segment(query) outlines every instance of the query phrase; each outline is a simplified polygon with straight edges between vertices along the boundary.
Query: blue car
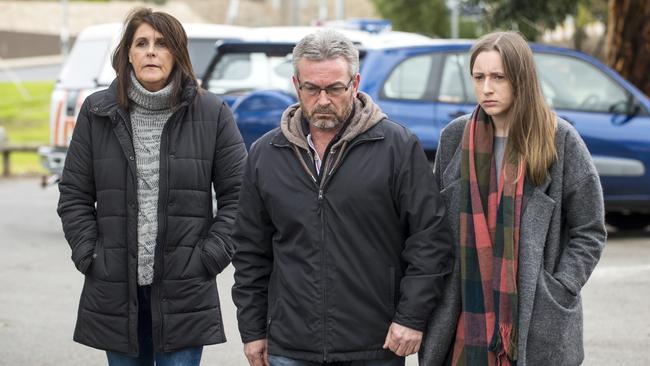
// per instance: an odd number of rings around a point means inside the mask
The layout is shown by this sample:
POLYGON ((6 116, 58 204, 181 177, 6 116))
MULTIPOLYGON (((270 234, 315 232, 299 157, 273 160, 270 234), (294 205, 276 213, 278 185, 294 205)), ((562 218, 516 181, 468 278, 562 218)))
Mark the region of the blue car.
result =
MULTIPOLYGON (((611 69, 593 57, 569 49, 531 43, 539 73, 544 96, 559 116, 573 124, 586 143, 599 172, 604 192, 608 223, 621 229, 642 229, 650 223, 650 99, 611 69)), ((471 40, 436 40, 418 35, 390 31, 371 33, 360 31, 348 31, 348 37, 358 44, 362 61, 360 89, 369 94, 391 118, 410 128, 419 138, 430 160, 434 158, 441 129, 454 118, 471 112, 477 104, 469 74, 469 50, 472 44, 471 40)), ((291 53, 293 46, 300 38, 315 29, 278 27, 259 30, 263 36, 244 41, 222 43, 217 46, 217 51, 203 79, 204 87, 222 96, 232 107, 241 132, 248 145, 269 130, 278 125, 282 111, 297 100, 291 81, 292 72, 291 53), (274 35, 274 31, 281 31, 284 36, 274 35)))

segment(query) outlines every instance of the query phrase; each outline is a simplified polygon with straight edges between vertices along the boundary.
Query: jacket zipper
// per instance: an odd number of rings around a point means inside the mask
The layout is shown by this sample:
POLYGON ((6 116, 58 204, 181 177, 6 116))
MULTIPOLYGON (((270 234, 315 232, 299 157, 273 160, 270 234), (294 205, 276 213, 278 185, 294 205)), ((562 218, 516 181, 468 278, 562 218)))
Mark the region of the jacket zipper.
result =
POLYGON ((327 317, 326 276, 327 265, 326 262, 324 218, 323 207, 322 203, 326 186, 337 167, 341 164, 343 159, 353 147, 365 142, 374 141, 383 139, 383 137, 375 137, 371 138, 361 139, 354 142, 346 149, 345 146, 348 142, 344 142, 338 154, 343 155, 336 155, 336 161, 331 167, 332 155, 327 153, 323 174, 319 183, 316 178, 307 165, 296 144, 288 145, 273 145, 277 147, 288 147, 292 146, 296 156, 305 171, 317 187, 318 191, 317 199, 321 230, 322 262, 323 263, 321 272, 323 287, 322 285, 323 308, 322 322, 323 326, 323 362, 327 362, 328 358, 327 343, 327 317))
MULTIPOLYGON (((162 206, 158 232, 160 236, 160 243, 156 242, 156 252, 158 252, 160 270, 158 271, 154 268, 154 280, 154 284, 158 284, 156 293, 157 292, 159 323, 159 348, 164 351, 165 347, 164 340, 163 314, 162 305, 163 295, 161 289, 162 279, 164 272, 164 256, 167 220, 167 215, 169 175, 169 149, 170 139, 169 132, 172 124, 176 123, 175 119, 179 111, 187 105, 187 102, 180 105, 173 113, 165 124, 162 133, 164 139, 161 138, 160 158, 164 165, 165 178, 164 183, 164 190, 160 190, 161 186, 159 183, 159 206, 162 206)), ((160 171, 159 173, 159 181, 160 179, 160 171)), ((156 348, 154 343, 154 349, 156 348)))

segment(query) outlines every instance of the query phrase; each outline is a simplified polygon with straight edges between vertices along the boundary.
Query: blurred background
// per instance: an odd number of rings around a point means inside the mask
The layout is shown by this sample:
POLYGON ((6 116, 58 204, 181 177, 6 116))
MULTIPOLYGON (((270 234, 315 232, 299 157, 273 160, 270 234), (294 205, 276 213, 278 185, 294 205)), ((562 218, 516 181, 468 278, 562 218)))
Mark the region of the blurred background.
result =
MULTIPOLYGON (((650 253, 650 109, 650 0, 531 0, 247 0, 59 1, 0 0, 0 150, 2 157, 0 175, 0 365, 105 365, 104 353, 71 342, 82 278, 75 270, 55 211, 58 198, 57 177, 51 165, 62 163, 66 134, 71 133, 75 114, 85 94, 77 91, 74 99, 70 99, 63 75, 80 73, 93 57, 92 53, 82 54, 75 65, 64 68, 82 31, 99 24, 121 22, 132 7, 144 6, 170 13, 184 23, 234 26, 228 32, 239 32, 251 28, 278 26, 311 26, 345 24, 351 19, 378 19, 390 29, 456 42, 460 39, 475 39, 493 30, 519 30, 531 42, 582 52, 614 71, 606 76, 630 95, 628 109, 619 113, 614 104, 602 112, 618 113, 624 118, 610 123, 622 126, 620 136, 606 132, 626 159, 608 160, 608 170, 620 175, 606 182, 620 190, 639 190, 638 194, 620 204, 608 218, 609 240, 602 259, 584 290, 586 365, 650 365, 650 253)), ((232 271, 231 266, 218 278, 228 343, 206 348, 203 364, 228 365, 245 365, 230 294, 232 271)), ((213 38, 192 61, 206 68, 215 55, 213 38)), ((94 88, 100 88, 102 75, 91 76, 94 88)), ((592 115, 582 113, 579 117, 589 122, 592 115)), ((410 357, 407 364, 417 365, 416 357, 410 357)), ((373 78, 372 72, 362 78, 373 78)))

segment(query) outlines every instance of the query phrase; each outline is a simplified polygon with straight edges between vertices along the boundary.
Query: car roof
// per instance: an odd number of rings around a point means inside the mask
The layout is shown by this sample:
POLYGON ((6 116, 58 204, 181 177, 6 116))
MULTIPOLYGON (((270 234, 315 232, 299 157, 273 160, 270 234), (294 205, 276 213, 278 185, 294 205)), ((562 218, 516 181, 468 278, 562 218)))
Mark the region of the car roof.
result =
POLYGON ((277 26, 273 27, 264 27, 250 28, 250 32, 242 37, 245 42, 254 42, 258 43, 262 42, 277 43, 296 43, 307 35, 325 29, 335 29, 347 37, 354 43, 366 49, 377 48, 388 48, 398 46, 403 46, 426 45, 436 41, 431 38, 420 34, 394 31, 388 31, 372 32, 335 27, 327 26, 277 26))

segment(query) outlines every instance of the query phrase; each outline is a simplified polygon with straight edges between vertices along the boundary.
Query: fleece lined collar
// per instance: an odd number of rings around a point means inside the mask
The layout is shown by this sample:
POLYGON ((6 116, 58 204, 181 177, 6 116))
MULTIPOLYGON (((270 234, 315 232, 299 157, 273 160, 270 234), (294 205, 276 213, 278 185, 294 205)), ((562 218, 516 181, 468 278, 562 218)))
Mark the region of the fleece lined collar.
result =
MULTIPOLYGON (((375 103, 370 96, 360 91, 354 101, 353 112, 348 124, 339 140, 331 148, 336 148, 345 142, 349 142, 361 134, 365 132, 387 117, 375 103)), ((305 150, 308 150, 308 144, 302 122, 303 118, 302 110, 298 102, 285 110, 282 116, 280 125, 282 133, 288 141, 305 150)))

